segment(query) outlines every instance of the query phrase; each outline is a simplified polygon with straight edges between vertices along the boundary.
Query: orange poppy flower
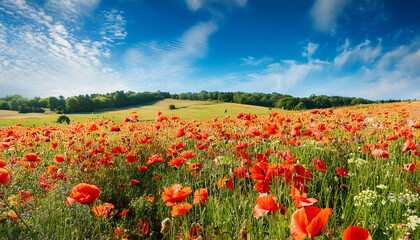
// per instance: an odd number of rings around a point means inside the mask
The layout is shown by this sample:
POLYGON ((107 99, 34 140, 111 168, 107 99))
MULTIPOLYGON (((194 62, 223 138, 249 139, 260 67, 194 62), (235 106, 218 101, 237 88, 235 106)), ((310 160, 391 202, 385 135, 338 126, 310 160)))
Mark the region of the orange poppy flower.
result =
POLYGON ((295 211, 292 216, 290 227, 291 234, 294 239, 298 240, 302 240, 307 236, 310 238, 314 236, 320 235, 324 228, 331 212, 330 208, 320 210, 319 208, 315 207, 307 207, 305 208, 301 208, 295 211))
POLYGON ((167 202, 166 205, 169 206, 173 206, 175 203, 180 202, 181 202, 186 199, 188 195, 192 192, 191 188, 189 187, 181 188, 183 187, 179 184, 174 184, 168 189, 167 190, 164 186, 164 191, 162 194, 162 200, 167 202))
POLYGON ((0 184, 5 185, 10 183, 10 175, 8 171, 4 168, 0 168, 0 184))
POLYGON ((177 203, 172 207, 171 216, 174 217, 179 215, 183 215, 187 213, 192 207, 192 205, 190 203, 186 202, 180 202, 182 203, 177 203))
POLYGON ((351 226, 350 224, 343 233, 342 240, 372 240, 372 238, 367 230, 361 227, 355 226, 351 226))
POLYGON ((383 157, 381 158, 385 159, 389 158, 389 155, 387 151, 385 150, 380 149, 376 149, 372 151, 372 155, 376 157, 383 157))
POLYGON ((234 190, 234 187, 232 178, 230 178, 224 177, 226 178, 221 178, 214 184, 216 185, 220 188, 227 188, 231 190, 234 190))
POLYGON ((306 207, 316 205, 318 201, 317 199, 313 198, 307 198, 307 194, 305 193, 304 193, 301 195, 300 191, 296 188, 293 187, 291 190, 291 194, 290 195, 295 202, 295 207, 298 208, 306 207))
POLYGON ((194 198, 193 203, 195 204, 199 203, 202 204, 206 203, 208 199, 208 195, 207 188, 199 188, 201 189, 197 189, 194 193, 194 198))
POLYGON ((198 169, 202 167, 202 164, 200 163, 192 163, 190 164, 184 168, 188 169, 198 169))
POLYGON ((260 217, 267 214, 276 212, 277 211, 281 208, 282 210, 282 214, 285 215, 287 211, 285 207, 280 204, 277 204, 274 199, 272 194, 268 195, 265 193, 259 195, 259 197, 257 197, 257 203, 254 208, 253 213, 254 213, 254 217, 258 219, 260 217))
POLYGON ((72 189, 72 193, 70 195, 67 199, 67 204, 70 205, 72 201, 75 201, 82 204, 89 204, 95 202, 98 198, 101 192, 99 188, 97 186, 84 183, 81 183, 77 185, 72 189))
POLYGON ((9 218, 16 220, 20 219, 19 218, 17 214, 12 210, 10 210, 8 214, 9 218))
POLYGON ((150 165, 156 162, 165 162, 165 159, 161 157, 161 154, 156 154, 154 155, 153 155, 150 157, 146 159, 146 164, 150 165))
POLYGON ((104 203, 104 205, 100 205, 92 208, 92 210, 95 215, 99 217, 103 217, 108 218, 110 213, 113 208, 114 210, 114 205, 109 203, 104 203))
POLYGON ((404 145, 402 150, 404 153, 410 150, 415 150, 416 148, 416 144, 413 142, 409 140, 407 140, 404 145))

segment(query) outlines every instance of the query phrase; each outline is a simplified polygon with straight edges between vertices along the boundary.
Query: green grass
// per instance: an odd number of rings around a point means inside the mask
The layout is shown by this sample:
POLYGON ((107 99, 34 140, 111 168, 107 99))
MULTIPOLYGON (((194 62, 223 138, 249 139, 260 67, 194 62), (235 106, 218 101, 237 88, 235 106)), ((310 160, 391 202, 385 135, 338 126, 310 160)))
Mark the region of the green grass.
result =
MULTIPOLYGON (((179 116, 181 120, 209 120, 215 117, 223 118, 229 115, 234 118, 240 112, 262 115, 268 114, 275 111, 279 111, 279 109, 268 110, 270 108, 249 105, 230 103, 217 103, 202 101, 179 100, 169 99, 142 105, 124 108, 102 109, 97 110, 92 113, 74 114, 65 114, 74 122, 80 122, 91 121, 97 119, 111 120, 117 122, 121 122, 123 118, 133 116, 129 112, 136 111, 140 121, 152 121, 159 110, 165 115, 170 117, 173 115, 179 116), (177 107, 173 110, 168 110, 171 103, 177 107)), ((6 115, 4 111, 0 110, 0 126, 6 127, 21 123, 23 127, 36 127, 49 125, 58 126, 62 125, 55 122, 57 118, 60 114, 49 113, 41 114, 40 113, 22 114, 14 113, 6 115)))

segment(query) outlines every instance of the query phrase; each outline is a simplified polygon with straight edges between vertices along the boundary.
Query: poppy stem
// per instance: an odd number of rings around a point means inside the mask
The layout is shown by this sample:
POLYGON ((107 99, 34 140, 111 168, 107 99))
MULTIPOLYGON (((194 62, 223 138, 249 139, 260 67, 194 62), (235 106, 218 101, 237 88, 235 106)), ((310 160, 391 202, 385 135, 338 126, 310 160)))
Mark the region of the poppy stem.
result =
POLYGON ((3 193, 1 193, 0 196, 0 200, 4 202, 7 207, 11 210, 14 211, 18 218, 30 233, 34 239, 38 239, 37 235, 36 235, 23 219, 17 210, 11 205, 9 203, 3 196, 3 193))

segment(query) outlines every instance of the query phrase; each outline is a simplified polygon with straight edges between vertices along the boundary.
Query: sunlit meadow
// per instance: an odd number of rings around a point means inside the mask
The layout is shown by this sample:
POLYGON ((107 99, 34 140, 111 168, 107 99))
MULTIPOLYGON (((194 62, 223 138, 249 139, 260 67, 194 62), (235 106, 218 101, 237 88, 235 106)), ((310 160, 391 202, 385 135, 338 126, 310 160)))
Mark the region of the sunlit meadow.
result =
POLYGON ((354 107, 293 112, 274 112, 268 115, 255 115, 246 113, 200 121, 194 120, 185 121, 174 115, 158 112, 152 121, 142 121, 142 112, 131 112, 120 121, 99 120, 33 128, 25 128, 19 124, 0 128, 0 239, 306 239, 420 239, 420 204, 419 200, 420 184, 420 101, 389 104, 363 105, 354 107))

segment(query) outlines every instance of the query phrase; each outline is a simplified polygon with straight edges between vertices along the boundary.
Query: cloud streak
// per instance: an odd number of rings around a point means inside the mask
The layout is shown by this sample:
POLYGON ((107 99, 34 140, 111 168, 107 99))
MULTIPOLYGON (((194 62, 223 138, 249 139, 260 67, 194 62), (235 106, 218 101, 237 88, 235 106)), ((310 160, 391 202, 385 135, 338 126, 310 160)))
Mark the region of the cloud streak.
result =
POLYGON ((97 39, 79 39, 73 32, 75 27, 83 27, 74 23, 83 24, 83 15, 97 5, 98 1, 73 1, 67 0, 58 2, 46 2, 44 8, 34 5, 30 5, 23 1, 4 1, 0 3, 0 13, 2 18, 7 20, 0 25, 0 55, 3 59, 1 69, 2 73, 0 77, 0 95, 19 93, 31 97, 35 93, 42 96, 57 95, 61 94, 67 96, 75 94, 111 91, 127 87, 124 83, 115 81, 117 74, 108 67, 102 64, 102 60, 110 56, 110 49, 112 45, 101 37, 113 40, 117 39, 121 40, 125 37, 124 24, 120 25, 115 23, 124 23, 122 16, 112 10, 108 16, 114 21, 109 24, 105 24, 103 28, 108 30, 103 35, 98 35, 97 39), (64 18, 58 18, 51 9, 61 10, 64 18), (66 21, 71 16, 75 21, 66 21))

